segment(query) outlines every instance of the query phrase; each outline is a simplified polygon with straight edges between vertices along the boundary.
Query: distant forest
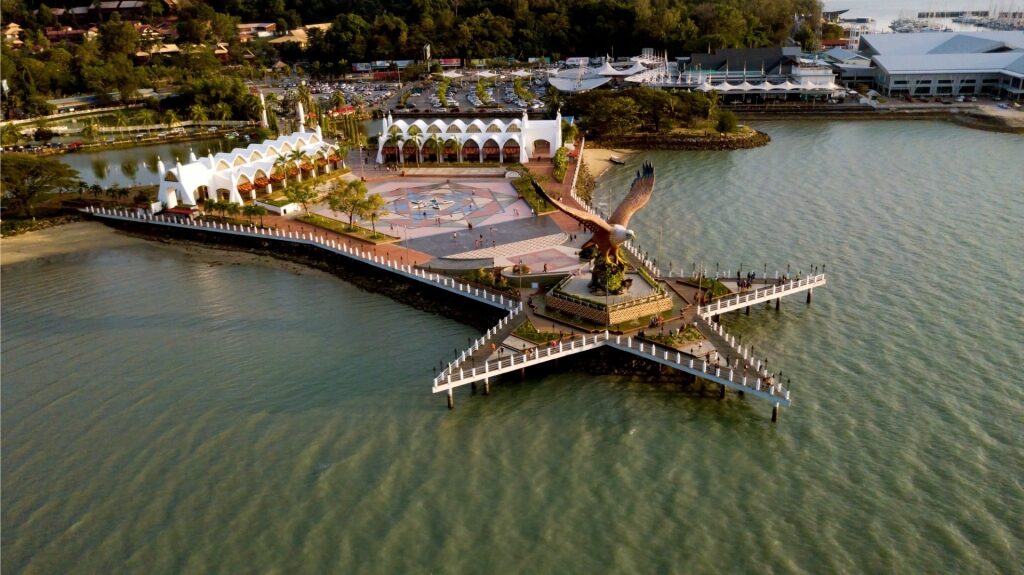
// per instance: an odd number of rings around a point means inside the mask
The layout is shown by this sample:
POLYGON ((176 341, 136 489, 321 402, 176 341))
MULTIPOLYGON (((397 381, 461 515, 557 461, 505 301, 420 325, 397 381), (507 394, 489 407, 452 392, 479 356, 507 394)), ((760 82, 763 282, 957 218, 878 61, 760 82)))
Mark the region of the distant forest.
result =
MULTIPOLYGON (((753 47, 776 46, 799 31, 794 24, 795 17, 804 17, 810 22, 819 22, 822 4, 817 0, 310 0, 287 2, 282 0, 178 0, 184 14, 204 13, 203 3, 217 13, 226 14, 243 22, 278 22, 280 28, 293 28, 303 24, 333 22, 332 28, 322 39, 316 38, 315 51, 330 51, 333 58, 349 62, 420 57, 424 44, 430 44, 436 57, 469 57, 473 58, 550 56, 556 59, 572 56, 635 55, 644 47, 669 50, 671 55, 724 47, 753 47)), ((3 0, 8 17, 13 4, 32 10, 42 3, 31 0, 3 0)), ((145 0, 151 11, 161 11, 160 0, 145 0)), ((52 0, 51 6, 82 3, 52 0)))

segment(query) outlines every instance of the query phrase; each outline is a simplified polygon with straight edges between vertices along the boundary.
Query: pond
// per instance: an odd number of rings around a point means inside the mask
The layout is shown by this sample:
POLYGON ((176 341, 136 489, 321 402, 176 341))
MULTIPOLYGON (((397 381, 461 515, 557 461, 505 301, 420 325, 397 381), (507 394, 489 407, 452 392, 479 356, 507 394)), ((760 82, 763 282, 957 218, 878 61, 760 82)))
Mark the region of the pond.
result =
POLYGON ((57 156, 60 160, 78 171, 82 180, 89 184, 99 184, 106 187, 116 184, 121 186, 144 185, 154 185, 158 183, 157 162, 162 159, 167 169, 173 167, 177 158, 187 164, 190 151, 194 151, 197 157, 212 153, 228 151, 236 147, 247 145, 245 141, 211 138, 162 144, 151 144, 125 148, 97 150, 70 153, 57 156))

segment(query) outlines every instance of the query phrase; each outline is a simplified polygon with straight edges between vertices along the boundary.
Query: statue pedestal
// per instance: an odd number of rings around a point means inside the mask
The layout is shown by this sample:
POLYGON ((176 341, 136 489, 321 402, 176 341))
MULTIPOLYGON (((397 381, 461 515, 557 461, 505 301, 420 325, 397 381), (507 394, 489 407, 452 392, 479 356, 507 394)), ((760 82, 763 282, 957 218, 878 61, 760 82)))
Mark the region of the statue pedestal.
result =
POLYGON ((545 299, 545 307, 578 317, 587 322, 600 326, 614 325, 635 320, 642 317, 654 315, 673 308, 673 298, 659 285, 651 285, 640 273, 627 273, 626 278, 632 280, 632 284, 628 292, 616 295, 593 294, 590 289, 591 279, 590 274, 569 277, 562 281, 549 291, 545 299))

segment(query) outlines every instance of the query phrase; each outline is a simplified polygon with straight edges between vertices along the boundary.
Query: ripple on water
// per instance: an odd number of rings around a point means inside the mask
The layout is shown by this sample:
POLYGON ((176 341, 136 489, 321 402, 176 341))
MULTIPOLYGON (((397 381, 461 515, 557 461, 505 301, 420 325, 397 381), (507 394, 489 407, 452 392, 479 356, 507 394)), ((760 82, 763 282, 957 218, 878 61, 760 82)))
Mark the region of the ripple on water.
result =
POLYGON ((658 191, 631 224, 653 256, 678 270, 702 262, 711 269, 802 269, 826 263, 831 282, 807 307, 797 297, 782 306, 724 318, 726 326, 793 380, 794 404, 773 427, 766 404, 750 400, 701 398, 640 378, 562 372, 501 381, 487 398, 459 392, 452 414, 428 390, 430 367, 478 333, 468 327, 391 302, 323 274, 217 262, 147 242, 4 267, 2 563, 5 570, 33 572, 169 571, 404 572, 919 572, 1012 572, 1022 544, 1021 425, 1024 392, 1007 373, 1023 359, 1020 257, 1024 214, 1017 199, 1024 142, 1017 136, 971 131, 940 123, 792 123, 764 124, 774 140, 769 147, 733 153, 650 153, 603 179, 597 194, 611 205, 618 200, 639 160, 652 159, 658 168, 658 191))

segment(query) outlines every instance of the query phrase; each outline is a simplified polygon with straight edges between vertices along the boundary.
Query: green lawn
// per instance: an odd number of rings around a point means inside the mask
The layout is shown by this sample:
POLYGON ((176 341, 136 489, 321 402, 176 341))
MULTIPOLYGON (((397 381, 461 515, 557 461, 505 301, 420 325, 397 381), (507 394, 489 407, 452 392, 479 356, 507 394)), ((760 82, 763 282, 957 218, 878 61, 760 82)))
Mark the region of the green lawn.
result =
POLYGON ((350 228, 347 223, 341 221, 315 214, 309 214, 297 217, 298 220, 324 229, 355 238, 362 240, 369 241, 375 244, 383 244, 397 242, 400 238, 388 235, 378 232, 375 235, 371 230, 357 226, 350 228))

